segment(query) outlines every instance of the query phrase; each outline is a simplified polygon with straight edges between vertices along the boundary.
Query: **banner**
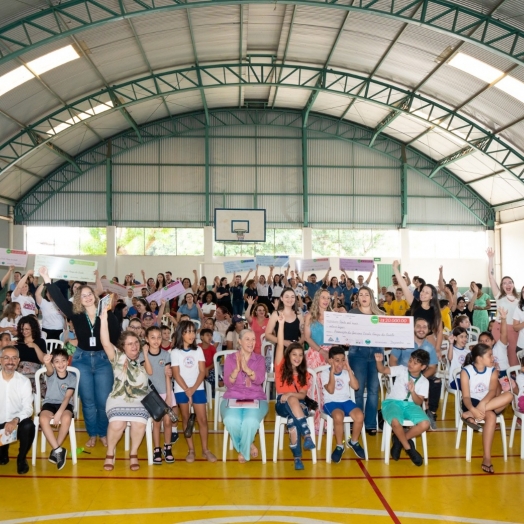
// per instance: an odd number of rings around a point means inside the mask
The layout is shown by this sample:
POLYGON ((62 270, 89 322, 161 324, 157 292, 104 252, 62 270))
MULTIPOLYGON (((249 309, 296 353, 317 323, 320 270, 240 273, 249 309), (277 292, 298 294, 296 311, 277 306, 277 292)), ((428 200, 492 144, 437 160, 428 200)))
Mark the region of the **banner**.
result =
POLYGON ((296 260, 296 270, 298 273, 315 271, 320 270, 325 270, 327 271, 330 267, 330 262, 329 258, 320 258, 316 259, 296 260))
POLYGON ((357 259, 339 258, 339 270, 351 271, 374 272, 375 266, 373 259, 357 259))
POLYGON ((135 297, 142 297, 142 289, 147 289, 147 285, 145 284, 137 284, 139 285, 127 286, 126 291, 126 295, 124 296, 127 296, 127 290, 131 289, 133 292, 132 296, 135 297))
POLYGON ((243 260, 223 262, 225 274, 245 272, 251 270, 256 271, 256 264, 255 259, 247 259, 243 260))
POLYGON ((35 260, 35 265, 34 276, 39 276, 38 269, 43 266, 47 268, 49 276, 56 279, 75 280, 83 282, 95 282, 95 277, 94 272, 97 268, 98 264, 96 261, 92 261, 58 257, 46 255, 36 255, 35 260))
POLYGON ((404 348, 408 349, 414 347, 414 330, 413 317, 401 317, 324 312, 324 343, 332 345, 337 344, 368 347, 387 348, 404 348))
POLYGON ((256 264, 260 266, 268 267, 272 266, 280 268, 281 267, 285 267, 289 265, 289 256, 280 256, 276 257, 270 256, 256 256, 256 264))
POLYGON ((0 265, 5 266, 13 266, 21 268, 25 268, 27 263, 28 254, 27 251, 7 249, 5 248, 0 248, 0 265))
POLYGON ((167 286, 160 289, 154 293, 146 297, 146 300, 150 303, 154 300, 160 305, 162 299, 167 301, 172 299, 187 292, 193 292, 190 288, 186 290, 180 281, 175 281, 177 282, 172 282, 167 286))
POLYGON ((105 279, 101 279, 102 286, 104 290, 109 292, 114 293, 121 297, 127 297, 127 288, 121 284, 116 282, 105 279))

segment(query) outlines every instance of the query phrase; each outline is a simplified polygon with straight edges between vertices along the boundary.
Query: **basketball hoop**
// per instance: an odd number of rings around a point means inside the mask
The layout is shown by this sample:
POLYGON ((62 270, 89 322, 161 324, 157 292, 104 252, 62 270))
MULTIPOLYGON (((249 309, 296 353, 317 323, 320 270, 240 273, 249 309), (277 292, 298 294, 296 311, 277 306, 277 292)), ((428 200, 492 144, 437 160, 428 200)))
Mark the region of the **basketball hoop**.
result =
POLYGON ((234 232, 237 236, 237 241, 240 241, 238 242, 244 241, 244 239, 246 231, 245 229, 235 229, 234 232))

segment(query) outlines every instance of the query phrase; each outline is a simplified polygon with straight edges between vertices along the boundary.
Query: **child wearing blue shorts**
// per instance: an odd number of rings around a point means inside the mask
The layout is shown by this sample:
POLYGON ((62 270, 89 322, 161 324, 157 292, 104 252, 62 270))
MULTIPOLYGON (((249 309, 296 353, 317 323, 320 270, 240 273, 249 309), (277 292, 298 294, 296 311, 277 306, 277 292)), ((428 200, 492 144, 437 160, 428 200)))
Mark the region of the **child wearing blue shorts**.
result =
POLYGON ((383 362, 383 353, 375 353, 376 364, 378 372, 384 374, 389 374, 396 379, 389 394, 382 404, 382 416, 392 428, 392 441, 391 456, 396 462, 400 457, 402 447, 417 467, 422 465, 423 459, 414 446, 413 439, 429 429, 430 425, 429 418, 421 407, 429 392, 429 382, 422 374, 429 364, 429 352, 419 349, 412 353, 407 366, 400 366, 384 367, 383 362), (404 420, 410 420, 414 425, 405 432, 402 424, 404 420))
POLYGON ((345 450, 343 437, 344 433, 344 417, 349 416, 353 419, 351 440, 346 445, 353 450, 359 459, 365 459, 365 453, 359 442, 359 438, 363 426, 364 416, 362 410, 358 408, 352 398, 351 391, 359 388, 359 384, 345 356, 345 348, 341 346, 332 346, 329 350, 329 359, 330 369, 322 371, 321 380, 324 391, 324 412, 333 418, 336 447, 331 456, 333 463, 339 463, 345 450))

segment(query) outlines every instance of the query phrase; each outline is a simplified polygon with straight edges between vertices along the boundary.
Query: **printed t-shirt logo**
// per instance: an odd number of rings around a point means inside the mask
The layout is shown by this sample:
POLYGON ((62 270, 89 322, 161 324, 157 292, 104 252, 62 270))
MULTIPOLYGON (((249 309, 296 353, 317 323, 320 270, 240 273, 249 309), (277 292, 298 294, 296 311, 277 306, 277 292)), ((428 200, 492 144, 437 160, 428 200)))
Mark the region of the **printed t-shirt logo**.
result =
POLYGON ((66 392, 68 388, 67 384, 63 383, 61 384, 60 385, 60 389, 62 392, 66 392))
POLYGON ((339 391, 343 389, 344 385, 343 381, 341 379, 337 378, 335 381, 335 389, 339 391))
POLYGON ((195 364, 195 359, 191 356, 185 356, 183 361, 184 367, 189 368, 193 368, 195 364))
POLYGON ((482 383, 480 383, 475 386, 474 391, 476 393, 483 393, 488 391, 488 389, 486 385, 482 383))

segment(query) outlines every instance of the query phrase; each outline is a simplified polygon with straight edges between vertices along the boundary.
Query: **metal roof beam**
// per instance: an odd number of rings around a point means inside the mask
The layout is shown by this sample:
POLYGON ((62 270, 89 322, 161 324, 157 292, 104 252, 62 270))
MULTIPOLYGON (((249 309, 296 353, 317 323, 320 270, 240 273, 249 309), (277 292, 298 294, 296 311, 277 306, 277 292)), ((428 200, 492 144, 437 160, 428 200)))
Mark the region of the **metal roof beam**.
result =
MULTIPOLYGON (((24 222, 47 201, 82 174, 107 162, 107 143, 111 139, 112 149, 112 159, 141 145, 137 140, 133 130, 127 130, 88 149, 75 157, 77 164, 83 166, 83 173, 78 173, 67 164, 57 169, 44 180, 28 192, 19 202, 15 213, 18 222, 24 222)), ((340 123, 337 119, 311 113, 309 128, 329 139, 337 139, 367 147, 397 161, 400 166, 403 162, 411 170, 426 178, 434 167, 434 162, 417 150, 405 147, 398 141, 382 136, 371 146, 372 129, 353 123, 340 123)), ((260 112, 244 109, 223 109, 210 111, 212 127, 263 125, 302 129, 302 113, 294 110, 278 110, 260 112)), ((486 201, 443 166, 431 180, 472 214, 479 223, 487 227, 491 226, 494 220, 494 213, 486 201)), ((192 136, 193 132, 208 129, 200 111, 194 113, 179 115, 139 126, 147 144, 173 136, 192 136)))
POLYGON ((429 176, 430 179, 434 177, 438 171, 442 168, 458 161, 476 152, 477 149, 481 150, 489 145, 489 140, 485 138, 474 142, 477 147, 468 146, 457 151, 440 160, 435 167, 431 172, 429 176))
POLYGON ((400 108, 392 111, 375 127, 371 141, 371 147, 379 135, 395 120, 405 111, 409 111, 409 108, 411 104, 411 97, 409 96, 393 105, 400 108))
MULTIPOLYGON (((429 28, 475 44, 524 66, 524 52, 521 47, 524 40, 524 31, 513 26, 499 16, 495 16, 495 10, 501 7, 503 0, 487 13, 460 5, 450 0, 415 0, 407 4, 395 0, 369 1, 365 2, 360 0, 354 5, 343 5, 336 2, 326 2, 322 0, 286 0, 287 4, 313 6, 333 9, 364 12, 429 28), (410 10, 422 1, 422 8, 416 17, 411 18, 410 10)), ((0 65, 29 51, 93 27, 98 27, 115 21, 176 10, 197 8, 216 5, 233 5, 253 3, 260 3, 260 0, 199 0, 189 3, 184 0, 171 0, 157 3, 150 0, 127 0, 126 5, 133 5, 127 13, 123 1, 109 7, 99 0, 63 0, 57 4, 0 27, 0 41, 12 47, 11 51, 0 54, 0 65), (58 14, 72 21, 66 28, 55 22, 58 14)))

